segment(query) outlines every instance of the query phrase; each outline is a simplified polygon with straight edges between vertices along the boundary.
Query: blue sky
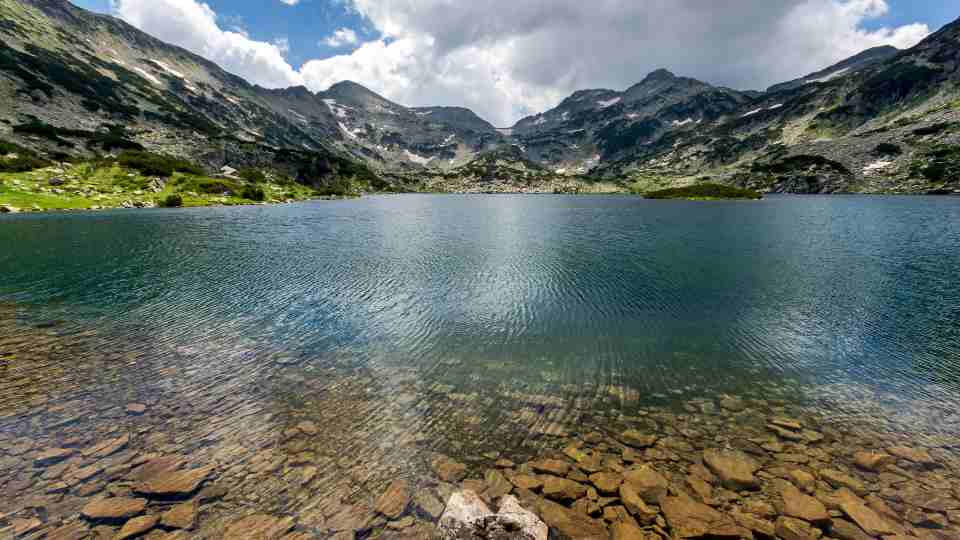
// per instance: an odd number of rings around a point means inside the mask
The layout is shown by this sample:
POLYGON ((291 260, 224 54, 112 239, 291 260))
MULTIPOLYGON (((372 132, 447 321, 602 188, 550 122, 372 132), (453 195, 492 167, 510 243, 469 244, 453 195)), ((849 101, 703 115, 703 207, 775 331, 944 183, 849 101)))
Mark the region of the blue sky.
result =
POLYGON ((955 0, 893 0, 889 2, 890 10, 887 15, 869 21, 864 25, 868 28, 874 28, 885 25, 894 26, 916 22, 926 23, 932 30, 936 30, 960 16, 960 3, 955 0))
POLYGON ((958 0, 671 0, 667 2, 608 0, 599 3, 580 0, 165 0, 71 0, 81 7, 115 14, 152 35, 207 57, 227 70, 264 87, 303 85, 316 92, 342 80, 353 80, 401 104, 411 106, 439 105, 466 106, 497 125, 507 126, 526 115, 545 111, 576 90, 587 88, 625 89, 659 67, 716 84, 742 89, 760 89, 819 70, 870 47, 887 44, 906 48, 960 15, 958 0), (351 39, 332 39, 337 32, 351 39))

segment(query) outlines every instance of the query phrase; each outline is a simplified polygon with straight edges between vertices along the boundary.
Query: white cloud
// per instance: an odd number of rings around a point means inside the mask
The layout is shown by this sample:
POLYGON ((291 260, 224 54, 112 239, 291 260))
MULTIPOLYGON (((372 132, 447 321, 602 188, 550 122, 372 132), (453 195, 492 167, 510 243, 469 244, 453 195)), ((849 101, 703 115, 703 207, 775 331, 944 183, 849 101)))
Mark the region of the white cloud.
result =
POLYGON ((359 41, 358 36, 354 30, 347 28, 340 28, 331 35, 321 41, 321 43, 334 48, 338 48, 347 45, 356 45, 359 41))
POLYGON ((273 85, 304 83, 313 90, 321 90, 340 80, 351 79, 405 105, 464 105, 498 125, 507 126, 523 115, 549 108, 577 89, 602 87, 624 89, 657 68, 666 67, 677 73, 736 88, 762 88, 818 70, 864 49, 884 44, 908 48, 930 32, 925 25, 915 24, 867 31, 863 23, 888 11, 887 0, 741 0, 737 2, 704 2, 700 0, 627 0, 526 2, 514 0, 478 0, 451 5, 450 0, 345 0, 382 39, 360 44, 356 32, 343 27, 322 42, 331 46, 360 45, 348 54, 309 61, 296 71, 282 60, 282 51, 274 44, 257 42, 220 30, 210 8, 193 0, 119 0, 119 13, 130 22, 164 39, 187 47, 256 82, 272 81, 273 85))
POLYGON ((302 76, 283 59, 283 52, 276 44, 256 41, 239 32, 223 30, 218 24, 217 16, 207 4, 191 0, 115 0, 113 4, 114 13, 131 24, 165 41, 178 45, 217 63, 227 70, 265 87, 281 87, 302 84, 302 76))
POLYGON ((290 50, 290 45, 288 37, 278 37, 273 40, 273 43, 282 54, 287 54, 290 50))
POLYGON ((285 4, 289 6, 293 6, 297 5, 300 1, 301 0, 279 0, 284 4, 285 4))

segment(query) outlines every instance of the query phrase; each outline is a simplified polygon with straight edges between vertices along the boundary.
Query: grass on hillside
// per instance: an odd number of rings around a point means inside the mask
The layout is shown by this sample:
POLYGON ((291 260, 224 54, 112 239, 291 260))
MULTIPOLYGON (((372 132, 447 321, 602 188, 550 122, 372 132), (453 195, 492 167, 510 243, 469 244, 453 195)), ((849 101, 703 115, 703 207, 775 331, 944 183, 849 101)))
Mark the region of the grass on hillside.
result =
POLYGON ((184 172, 175 172, 168 178, 148 176, 135 169, 125 167, 116 162, 94 162, 64 164, 25 172, 0 172, 0 205, 12 206, 24 211, 37 210, 108 208, 122 206, 126 203, 145 206, 159 205, 171 195, 178 194, 184 206, 234 205, 309 199, 317 195, 313 189, 293 182, 267 181, 254 184, 239 180, 216 178, 184 172), (61 185, 51 185, 50 180, 55 178, 62 180, 61 185))
POLYGON ((762 195, 756 191, 718 184, 704 183, 689 186, 665 189, 646 193, 644 197, 648 199, 670 199, 703 200, 744 199, 749 199, 753 200, 762 199, 762 195))

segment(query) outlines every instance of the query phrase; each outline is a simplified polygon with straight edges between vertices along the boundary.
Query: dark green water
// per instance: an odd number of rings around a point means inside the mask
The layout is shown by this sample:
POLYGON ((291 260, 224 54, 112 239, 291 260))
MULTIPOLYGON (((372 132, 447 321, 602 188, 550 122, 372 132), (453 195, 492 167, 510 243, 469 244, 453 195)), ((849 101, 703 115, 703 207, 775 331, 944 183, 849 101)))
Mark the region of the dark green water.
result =
MULTIPOLYGON (((282 400, 295 410, 311 395, 304 378, 362 372, 372 377, 382 397, 408 391, 410 380, 452 393, 491 389, 495 398, 472 411, 480 424, 514 408, 506 397, 517 392, 549 396, 582 410, 594 403, 627 409, 634 403, 735 394, 809 400, 838 415, 872 415, 908 430, 960 432, 960 198, 892 197, 773 197, 761 202, 660 202, 620 196, 426 196, 414 195, 282 206, 4 216, 0 220, 0 300, 15 308, 18 325, 70 338, 42 368, 58 370, 55 378, 33 377, 40 390, 16 377, 0 381, 9 426, 31 414, 22 395, 40 393, 55 401, 88 398, 147 401, 181 395, 211 400, 240 395, 252 402, 282 400)), ((415 413, 421 433, 444 410, 420 407, 415 413)))

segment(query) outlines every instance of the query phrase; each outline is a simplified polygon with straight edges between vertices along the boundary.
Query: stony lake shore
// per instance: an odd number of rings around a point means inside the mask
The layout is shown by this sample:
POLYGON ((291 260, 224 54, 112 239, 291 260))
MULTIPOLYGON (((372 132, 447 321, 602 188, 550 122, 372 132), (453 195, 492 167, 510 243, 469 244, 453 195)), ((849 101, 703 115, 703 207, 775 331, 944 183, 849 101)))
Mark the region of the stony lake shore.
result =
POLYGON ((7 318, 0 320, 0 494, 0 538, 28 539, 260 539, 439 538, 441 517, 474 496, 489 509, 523 507, 549 527, 551 538, 592 539, 780 538, 784 540, 960 539, 960 460, 951 436, 915 436, 881 428, 883 423, 832 418, 802 403, 745 396, 680 397, 671 404, 610 407, 580 406, 559 395, 524 392, 466 394, 442 383, 420 386, 416 370, 391 369, 380 372, 326 368, 312 378, 284 359, 270 360, 270 375, 258 390, 231 386, 227 379, 211 383, 232 388, 215 394, 208 386, 173 392, 144 391, 123 377, 125 366, 138 366, 137 379, 154 372, 168 387, 188 378, 188 368, 168 360, 157 372, 134 352, 106 353, 94 330, 66 339, 51 329, 26 327, 7 318), (508 411, 508 420, 487 430, 477 402, 508 411), (86 370, 112 382, 109 390, 86 391, 86 370), (298 384, 285 401, 273 399, 280 384, 298 384), (377 382, 385 377, 393 381, 387 393, 377 382))
POLYGON ((615 432, 592 430, 554 441, 557 448, 530 459, 492 452, 479 464, 431 454, 425 474, 388 479, 377 491, 360 490, 369 476, 383 477, 382 471, 367 471, 361 466, 340 470, 338 483, 327 483, 314 447, 325 438, 323 425, 306 420, 288 427, 265 448, 237 448, 234 458, 204 461, 160 433, 173 411, 168 404, 130 404, 121 411, 105 411, 117 424, 99 433, 76 432, 66 425, 55 441, 4 437, 2 467, 4 474, 0 533, 13 538, 288 538, 437 538, 436 524, 453 494, 470 490, 493 509, 510 494, 547 524, 557 539, 754 538, 865 540, 869 538, 953 539, 959 536, 960 503, 955 454, 814 422, 813 418, 781 416, 787 409, 728 397, 710 414, 701 411, 706 402, 692 404, 698 411, 686 414, 657 411, 626 421, 634 428, 615 432), (301 499, 299 512, 274 513, 262 510, 280 503, 265 497, 289 498, 291 488, 301 499), (263 488, 285 484, 278 492, 263 488))

